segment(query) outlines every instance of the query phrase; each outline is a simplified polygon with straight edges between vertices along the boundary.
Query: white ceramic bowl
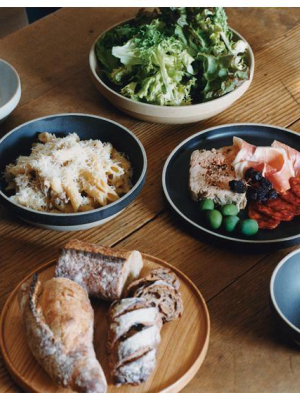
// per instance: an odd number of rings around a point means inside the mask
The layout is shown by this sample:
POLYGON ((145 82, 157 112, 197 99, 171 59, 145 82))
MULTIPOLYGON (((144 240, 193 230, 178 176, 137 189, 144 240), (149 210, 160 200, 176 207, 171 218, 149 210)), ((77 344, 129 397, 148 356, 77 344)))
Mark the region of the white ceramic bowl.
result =
MULTIPOLYGON (((99 76, 99 66, 95 52, 95 46, 98 40, 104 33, 125 22, 123 22, 115 25, 100 35, 92 45, 89 55, 89 61, 91 76, 94 84, 100 93, 116 107, 127 114, 138 119, 155 123, 178 124, 182 124, 195 122, 207 119, 220 113, 229 107, 243 95, 249 87, 252 81, 254 73, 254 55, 249 43, 248 46, 250 73, 250 78, 233 91, 219 98, 203 103, 193 105, 179 106, 161 106, 148 104, 132 100, 123 96, 112 89, 104 83, 99 76)), ((235 38, 245 40, 239 33, 230 28, 234 34, 235 38)))
POLYGON ((0 124, 4 121, 15 108, 19 102, 21 95, 21 85, 19 76, 15 69, 8 63, 0 58, 0 124))

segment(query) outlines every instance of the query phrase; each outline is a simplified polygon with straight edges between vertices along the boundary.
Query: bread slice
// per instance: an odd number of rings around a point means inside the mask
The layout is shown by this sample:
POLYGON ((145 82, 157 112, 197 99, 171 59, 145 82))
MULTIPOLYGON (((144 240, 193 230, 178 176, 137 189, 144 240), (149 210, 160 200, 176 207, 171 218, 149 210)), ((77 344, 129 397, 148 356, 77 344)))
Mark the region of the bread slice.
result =
POLYGON ((133 282, 127 287, 127 296, 130 297, 143 298, 152 306, 157 307, 161 315, 163 323, 168 322, 181 317, 183 310, 183 304, 180 292, 179 291, 180 283, 176 274, 169 269, 165 268, 159 268, 152 271, 144 277, 133 282))
POLYGON ((146 285, 150 285, 155 282, 159 280, 163 281, 167 283, 175 289, 178 290, 180 286, 179 280, 177 276, 170 268, 161 267, 152 270, 144 277, 134 281, 127 287, 126 294, 127 297, 132 297, 134 292, 139 288, 146 285))
POLYGON ((61 249, 55 272, 56 277, 63 277, 68 278, 78 283, 85 288, 90 296, 104 299, 105 300, 115 300, 120 299, 124 290, 130 282, 138 278, 143 266, 143 260, 140 252, 122 250, 91 244, 76 239, 72 239, 61 249))
POLYGON ((109 329, 107 347, 109 366, 113 382, 117 386, 124 384, 138 385, 146 381, 152 373, 156 364, 156 357, 157 349, 161 339, 160 332, 162 326, 162 322, 160 314, 157 308, 149 305, 145 299, 131 298, 127 298, 115 302, 111 305, 108 316, 109 322, 109 329))

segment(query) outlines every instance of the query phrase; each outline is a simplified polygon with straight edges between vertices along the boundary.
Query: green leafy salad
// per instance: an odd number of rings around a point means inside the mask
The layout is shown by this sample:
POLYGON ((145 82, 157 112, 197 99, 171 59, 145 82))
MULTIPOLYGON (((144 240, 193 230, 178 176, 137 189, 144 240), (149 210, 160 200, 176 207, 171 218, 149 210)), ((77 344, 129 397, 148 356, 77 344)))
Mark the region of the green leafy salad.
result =
POLYGON ((167 106, 175 106, 195 104, 215 99, 233 90, 249 78, 249 68, 247 64, 247 44, 241 40, 234 40, 232 31, 228 29, 226 12, 223 8, 197 8, 181 7, 179 8, 164 8, 156 9, 152 12, 141 10, 133 20, 118 26, 103 34, 95 45, 96 55, 100 65, 100 76, 112 88, 128 98, 145 103, 167 106))

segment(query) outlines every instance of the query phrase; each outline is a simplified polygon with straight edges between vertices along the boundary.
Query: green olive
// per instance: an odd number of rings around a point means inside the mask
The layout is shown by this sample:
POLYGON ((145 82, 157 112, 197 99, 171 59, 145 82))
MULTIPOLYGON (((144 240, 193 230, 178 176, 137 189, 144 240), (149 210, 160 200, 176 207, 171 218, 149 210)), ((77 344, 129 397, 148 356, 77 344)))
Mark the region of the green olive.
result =
POLYGON ((222 214, 217 210, 211 210, 206 212, 206 220, 209 227, 213 229, 217 229, 221 226, 223 217, 222 218, 222 214))
POLYGON ((209 199, 205 199, 201 201, 200 204, 199 209, 200 207, 200 211, 205 211, 214 210, 214 204, 213 200, 209 199))
POLYGON ((231 215, 233 216, 227 216, 223 221, 223 225, 224 229, 228 232, 233 232, 235 229, 240 220, 240 218, 235 215, 231 215))
POLYGON ((233 216, 237 215, 239 211, 237 206, 234 204, 228 204, 221 207, 221 211, 224 217, 225 216, 233 216))
POLYGON ((247 236, 251 236, 256 234, 258 232, 259 228, 257 221, 253 219, 244 219, 240 224, 240 231, 243 235, 247 236))

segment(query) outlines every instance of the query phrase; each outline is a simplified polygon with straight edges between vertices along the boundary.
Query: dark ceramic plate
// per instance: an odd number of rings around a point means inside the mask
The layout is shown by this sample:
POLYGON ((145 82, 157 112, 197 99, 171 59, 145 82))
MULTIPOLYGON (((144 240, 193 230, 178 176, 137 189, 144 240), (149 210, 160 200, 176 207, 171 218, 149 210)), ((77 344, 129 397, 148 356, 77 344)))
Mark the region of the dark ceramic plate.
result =
POLYGON ((190 157, 192 152, 197 149, 205 149, 218 148, 232 144, 232 140, 233 136, 238 136, 255 145, 259 145, 270 146, 274 139, 280 141, 300 151, 300 134, 283 128, 273 126, 256 124, 231 124, 212 128, 206 130, 198 133, 189 138, 177 146, 170 155, 167 160, 164 167, 162 179, 163 189, 168 202, 171 206, 184 220, 203 233, 212 235, 217 239, 233 242, 256 244, 276 244, 282 246, 290 246, 300 242, 300 217, 295 217, 291 222, 282 222, 275 230, 261 230, 254 236, 247 238, 235 233, 232 234, 225 232, 221 229, 215 231, 208 229, 202 219, 198 203, 191 200, 188 190, 189 169, 190 157))
POLYGON ((45 117, 30 121, 14 129, 6 135, 0 141, 0 201, 16 215, 26 221, 45 228, 61 230, 76 230, 87 229, 104 223, 116 216, 128 206, 137 196, 141 190, 145 182, 147 166, 147 160, 145 151, 141 143, 133 133, 123 126, 110 120, 93 115, 79 114, 59 114, 45 117), (13 203, 4 191, 5 185, 3 178, 3 173, 7 164, 14 162, 19 155, 29 155, 32 143, 36 141, 39 133, 45 131, 63 136, 75 132, 78 134, 81 140, 94 139, 99 139, 104 142, 110 142, 119 151, 124 153, 128 156, 133 168, 133 187, 128 193, 116 201, 108 205, 98 209, 85 212, 66 214, 57 214, 35 211, 13 203))

